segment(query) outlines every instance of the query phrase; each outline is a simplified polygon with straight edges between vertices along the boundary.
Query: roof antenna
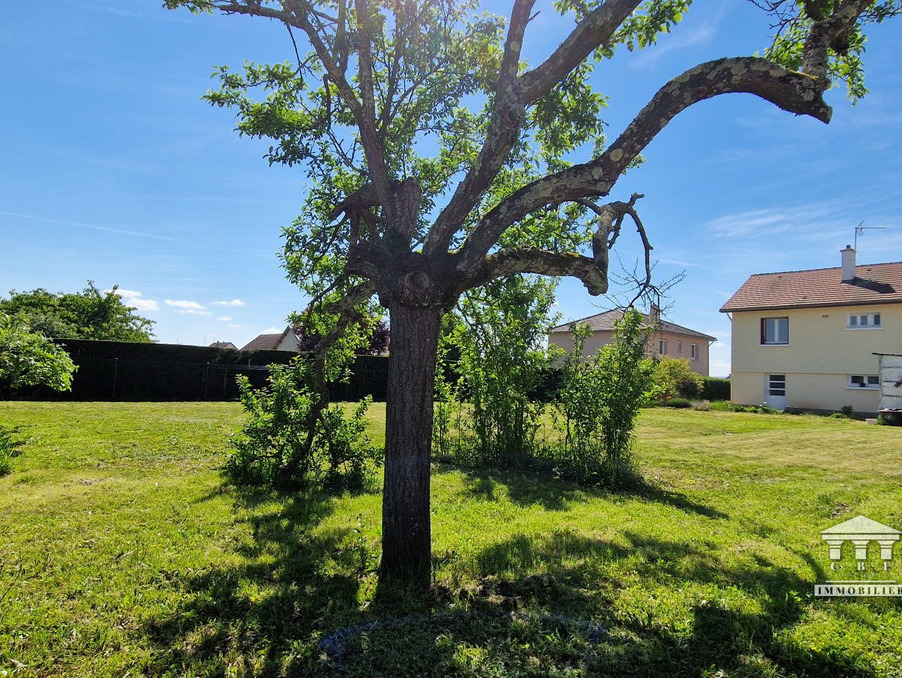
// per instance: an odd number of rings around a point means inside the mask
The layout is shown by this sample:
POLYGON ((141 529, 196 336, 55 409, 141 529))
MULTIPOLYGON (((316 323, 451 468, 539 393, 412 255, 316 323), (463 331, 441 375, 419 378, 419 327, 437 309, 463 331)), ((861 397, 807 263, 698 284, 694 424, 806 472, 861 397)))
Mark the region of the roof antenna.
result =
POLYGON ((861 236, 865 230, 886 230, 887 227, 866 227, 863 225, 865 221, 861 221, 854 229, 854 244, 853 248, 857 251, 857 240, 860 234, 861 236))

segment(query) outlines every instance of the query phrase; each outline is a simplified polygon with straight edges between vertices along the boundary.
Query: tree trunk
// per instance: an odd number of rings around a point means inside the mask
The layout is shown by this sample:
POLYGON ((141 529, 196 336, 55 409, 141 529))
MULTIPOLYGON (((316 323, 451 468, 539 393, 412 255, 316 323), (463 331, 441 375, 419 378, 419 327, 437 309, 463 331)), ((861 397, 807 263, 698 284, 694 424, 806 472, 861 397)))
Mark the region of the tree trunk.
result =
POLYGON ((391 333, 386 422, 382 551, 380 581, 384 583, 396 581, 414 589, 425 590, 430 587, 431 579, 430 475, 434 385, 437 347, 443 313, 440 309, 426 306, 407 306, 395 304, 390 307, 391 333))

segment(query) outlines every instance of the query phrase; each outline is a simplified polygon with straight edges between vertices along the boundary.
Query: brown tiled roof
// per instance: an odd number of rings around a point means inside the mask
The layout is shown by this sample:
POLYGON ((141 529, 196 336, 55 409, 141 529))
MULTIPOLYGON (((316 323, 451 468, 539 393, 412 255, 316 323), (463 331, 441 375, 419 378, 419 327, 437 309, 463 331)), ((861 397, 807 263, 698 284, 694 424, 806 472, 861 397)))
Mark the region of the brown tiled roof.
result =
POLYGON ((278 334, 260 334, 243 347, 241 351, 260 350, 276 350, 290 328, 286 328, 286 330, 278 334))
POLYGON ((842 283, 842 268, 831 268, 752 275, 726 303, 720 310, 724 312, 756 310, 898 303, 902 302, 902 262, 855 266, 856 277, 850 282, 842 283))
MULTIPOLYGON (((622 318, 624 312, 618 308, 610 311, 580 319, 572 322, 588 325, 592 331, 613 331, 615 322, 622 318)), ((694 337, 715 342, 716 338, 664 320, 659 320, 658 331, 694 337)), ((570 322, 551 328, 550 333, 570 332, 570 322)), ((653 325, 654 321, 650 315, 644 315, 647 324, 653 325)))

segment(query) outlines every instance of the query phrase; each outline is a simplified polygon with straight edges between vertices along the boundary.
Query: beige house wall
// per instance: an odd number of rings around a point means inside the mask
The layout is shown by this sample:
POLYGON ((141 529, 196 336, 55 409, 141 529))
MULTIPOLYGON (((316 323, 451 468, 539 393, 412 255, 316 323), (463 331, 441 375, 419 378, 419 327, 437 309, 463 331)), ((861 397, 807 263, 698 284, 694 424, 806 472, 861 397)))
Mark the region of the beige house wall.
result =
MULTIPOLYGON (((659 340, 664 339, 666 343, 666 350, 664 354, 671 357, 689 360, 690 367, 693 371, 702 376, 709 376, 709 343, 706 339, 668 332, 655 332, 650 337, 646 347, 646 353, 650 356, 660 355, 659 350, 659 340), (691 344, 697 344, 697 359, 691 359, 691 344)), ((613 342, 613 333, 609 331, 594 331, 586 340, 582 354, 587 357, 593 355, 603 346, 613 342)), ((549 343, 559 346, 567 352, 572 351, 574 344, 572 332, 554 332, 549 335, 549 343)))
POLYGON ((786 408, 836 410, 851 404, 856 412, 875 412, 879 405, 880 396, 879 389, 849 387, 849 375, 875 376, 879 374, 879 360, 875 353, 902 353, 902 304, 888 304, 771 311, 741 311, 732 314, 732 401, 744 404, 760 404, 765 402, 768 374, 786 374, 786 408), (781 345, 761 345, 761 318, 785 317, 789 319, 789 343, 781 345), (849 329, 848 316, 881 313, 880 329, 849 329))
POLYGON ((281 351, 291 351, 298 352, 298 339, 294 332, 288 331, 275 349, 281 351))

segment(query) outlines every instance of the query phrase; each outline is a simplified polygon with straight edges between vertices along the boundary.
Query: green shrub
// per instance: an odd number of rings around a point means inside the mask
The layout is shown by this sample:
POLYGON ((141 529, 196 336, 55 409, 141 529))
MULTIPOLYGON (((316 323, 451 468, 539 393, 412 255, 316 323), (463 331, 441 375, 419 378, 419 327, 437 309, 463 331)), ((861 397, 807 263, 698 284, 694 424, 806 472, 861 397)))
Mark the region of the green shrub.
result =
POLYGON ((44 336, 31 330, 21 318, 15 318, 0 312, 0 382, 13 390, 34 386, 43 385, 57 391, 71 390, 73 374, 77 368, 65 350, 44 336))
POLYGON ((605 345, 592 359, 582 360, 582 349, 589 330, 584 326, 571 325, 574 335, 574 346, 567 358, 563 371, 563 382, 558 394, 556 423, 562 430, 562 443, 552 449, 552 455, 575 476, 575 480, 612 486, 620 485, 636 475, 629 455, 637 416, 642 405, 652 399, 656 393, 652 380, 654 364, 645 358, 645 344, 649 330, 644 324, 642 315, 637 311, 629 309, 615 325, 613 343, 605 345))
POLYGON ((690 408, 692 404, 690 400, 683 398, 676 397, 663 400, 660 404, 661 406, 666 407, 682 409, 690 408))
POLYGON ((728 401, 713 401, 709 403, 711 411, 731 412, 735 411, 734 409, 734 405, 728 401))
POLYGON ((702 377, 702 387, 700 395, 703 399, 711 401, 720 401, 729 400, 731 396, 731 383, 729 379, 725 379, 712 377, 702 377))
POLYGON ((702 377, 691 370, 689 359, 680 359, 667 356, 663 356, 655 359, 653 381, 660 391, 662 399, 668 399, 676 397, 687 399, 692 399, 697 397, 701 394, 703 385, 702 377))
POLYGON ((745 413, 772 414, 783 414, 783 411, 771 408, 763 404, 761 405, 751 405, 731 404, 730 407, 731 411, 745 413))
POLYGON ((246 377, 239 376, 240 400, 248 417, 241 431, 230 441, 233 451, 226 465, 226 474, 238 484, 339 488, 355 489, 364 486, 371 474, 372 467, 382 457, 364 434, 369 398, 362 400, 349 418, 340 405, 321 406, 314 384, 312 364, 304 358, 298 358, 288 365, 273 365, 267 387, 254 390, 246 377))
POLYGON ((537 434, 540 428, 544 405, 531 396, 542 384, 551 365, 553 354, 542 345, 548 329, 553 323, 550 315, 554 300, 554 282, 526 276, 510 276, 466 293, 458 306, 463 316, 455 322, 452 317, 447 320, 437 375, 436 393, 438 401, 435 412, 433 442, 436 453, 462 463, 493 466, 527 465, 538 449, 537 434), (452 345, 459 356, 453 371, 449 369, 448 359, 452 345), (462 400, 469 402, 466 419, 462 419, 462 400), (454 370, 461 376, 455 381, 450 381, 454 370))

